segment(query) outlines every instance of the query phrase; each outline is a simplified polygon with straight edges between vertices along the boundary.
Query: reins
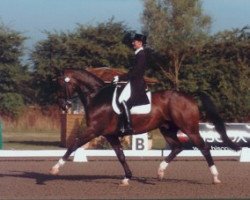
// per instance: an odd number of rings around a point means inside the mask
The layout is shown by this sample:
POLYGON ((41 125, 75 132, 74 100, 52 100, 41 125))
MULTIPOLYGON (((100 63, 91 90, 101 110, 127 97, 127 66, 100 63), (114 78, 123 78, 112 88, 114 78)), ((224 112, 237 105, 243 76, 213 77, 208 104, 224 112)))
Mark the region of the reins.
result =
POLYGON ((78 98, 78 95, 76 95, 72 97, 68 94, 71 94, 69 93, 68 84, 69 83, 71 79, 70 78, 66 76, 64 79, 64 87, 65 99, 66 103, 70 104, 71 105, 72 104, 72 100, 78 98))

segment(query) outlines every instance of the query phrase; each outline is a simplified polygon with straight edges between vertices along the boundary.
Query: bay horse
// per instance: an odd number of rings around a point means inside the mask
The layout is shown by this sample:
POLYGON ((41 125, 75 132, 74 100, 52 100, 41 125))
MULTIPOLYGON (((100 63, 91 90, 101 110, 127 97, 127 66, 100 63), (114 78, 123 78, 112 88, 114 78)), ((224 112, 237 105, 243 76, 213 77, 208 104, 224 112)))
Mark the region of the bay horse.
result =
MULTIPOLYGON (((65 69, 61 75, 57 77, 57 82, 59 87, 58 96, 59 106, 66 111, 70 104, 70 100, 76 92, 77 93, 85 109, 86 124, 86 128, 83 133, 76 137, 67 150, 64 156, 54 165, 50 171, 51 174, 58 174, 59 168, 63 166, 71 154, 74 151, 91 140, 101 135, 105 137, 114 150, 125 172, 125 177, 121 180, 121 185, 129 185, 129 181, 132 177, 132 173, 127 163, 119 138, 121 135, 118 124, 119 122, 119 116, 113 110, 111 105, 113 91, 114 93, 115 86, 111 84, 107 85, 104 81, 88 71, 84 70, 65 69)), ((168 165, 183 149, 182 145, 177 136, 178 129, 184 132, 189 138, 199 149, 206 160, 213 178, 213 183, 217 184, 221 182, 218 177, 219 174, 210 153, 210 147, 204 141, 200 135, 199 130, 199 123, 200 117, 198 105, 194 98, 181 92, 168 90, 165 90, 152 93, 152 109, 149 114, 137 115, 132 115, 132 122, 135 135, 147 132, 151 130, 159 128, 162 135, 171 148, 171 152, 160 164, 158 170, 158 178, 162 180, 164 172, 168 165)), ((227 135, 224 123, 218 114, 212 101, 207 95, 201 93, 200 98, 204 107, 205 107, 207 116, 214 125, 217 131, 226 145, 234 150, 239 150, 239 147, 231 141, 227 135)))

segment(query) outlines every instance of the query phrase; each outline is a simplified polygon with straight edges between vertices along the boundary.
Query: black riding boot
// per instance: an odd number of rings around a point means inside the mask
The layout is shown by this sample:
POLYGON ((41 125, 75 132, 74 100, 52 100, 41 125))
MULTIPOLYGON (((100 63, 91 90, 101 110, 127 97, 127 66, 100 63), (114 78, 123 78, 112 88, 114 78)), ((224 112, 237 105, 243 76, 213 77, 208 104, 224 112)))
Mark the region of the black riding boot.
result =
POLYGON ((124 124, 124 128, 123 133, 128 133, 132 134, 134 132, 132 128, 132 124, 131 119, 130 110, 129 110, 125 101, 123 101, 121 105, 122 105, 123 114, 125 119, 126 120, 124 124))

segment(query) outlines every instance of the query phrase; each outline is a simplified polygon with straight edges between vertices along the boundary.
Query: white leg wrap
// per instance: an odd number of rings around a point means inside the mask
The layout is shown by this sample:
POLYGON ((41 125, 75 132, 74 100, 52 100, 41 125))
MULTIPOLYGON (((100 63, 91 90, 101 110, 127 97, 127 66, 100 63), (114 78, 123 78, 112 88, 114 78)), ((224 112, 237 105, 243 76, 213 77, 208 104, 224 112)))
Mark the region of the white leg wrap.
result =
POLYGON ((215 165, 214 165, 210 167, 211 174, 213 175, 213 183, 216 184, 220 184, 221 182, 218 177, 219 174, 215 165))
POLYGON ((65 161, 61 158, 54 167, 57 168, 59 168, 65 164, 65 161))
POLYGON ((212 165, 210 168, 211 174, 214 176, 218 176, 218 174, 219 174, 215 165, 212 165))
POLYGON ((160 163, 159 170, 165 170, 167 168, 168 164, 167 162, 163 161, 160 163))
POLYGON ((164 175, 164 170, 167 168, 168 164, 168 163, 164 161, 163 160, 160 164, 158 171, 158 177, 161 181, 163 179, 164 175))
POLYGON ((128 178, 124 178, 121 183, 120 186, 128 186, 129 184, 129 179, 128 178))
POLYGON ((55 175, 57 175, 59 172, 59 168, 63 166, 65 163, 65 161, 61 158, 52 168, 50 171, 50 174, 55 175))

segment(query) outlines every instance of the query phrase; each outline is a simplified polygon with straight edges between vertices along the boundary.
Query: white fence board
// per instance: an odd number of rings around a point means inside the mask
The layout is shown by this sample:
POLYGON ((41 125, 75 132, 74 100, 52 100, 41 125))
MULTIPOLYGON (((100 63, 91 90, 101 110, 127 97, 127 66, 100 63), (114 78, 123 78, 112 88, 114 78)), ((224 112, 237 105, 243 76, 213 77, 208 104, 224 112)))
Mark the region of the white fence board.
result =
MULTIPOLYGON (((0 150, 0 158, 7 157, 62 157, 66 151, 66 149, 64 150, 0 150)), ((170 152, 170 150, 154 150, 142 151, 128 150, 124 150, 124 152, 125 156, 130 157, 158 157, 167 156, 170 152)), ((88 157, 90 156, 95 157, 109 157, 116 156, 115 152, 112 150, 84 150, 84 152, 88 157)), ((211 150, 212 157, 213 156, 232 156, 232 157, 241 155, 241 151, 236 152, 229 150, 211 150)), ((177 156, 182 157, 193 157, 202 156, 201 152, 198 150, 184 150, 177 156)), ((73 152, 71 156, 75 156, 73 152)))

